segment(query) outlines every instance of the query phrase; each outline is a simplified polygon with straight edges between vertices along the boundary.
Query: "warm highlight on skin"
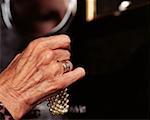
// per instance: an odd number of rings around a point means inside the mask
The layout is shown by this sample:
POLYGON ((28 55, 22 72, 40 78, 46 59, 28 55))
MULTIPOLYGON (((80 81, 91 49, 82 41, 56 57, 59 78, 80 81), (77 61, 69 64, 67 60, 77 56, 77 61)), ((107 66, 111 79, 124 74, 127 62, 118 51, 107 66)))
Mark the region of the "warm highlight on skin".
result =
POLYGON ((77 68, 67 73, 63 73, 63 67, 62 63, 57 61, 69 60, 70 58, 70 52, 66 49, 69 49, 70 44, 70 40, 68 36, 64 35, 57 35, 59 36, 46 37, 37 39, 31 42, 28 46, 22 53, 18 54, 7 68, 0 75, 0 100, 5 106, 14 118, 14 119, 19 120, 26 113, 34 107, 37 103, 53 93, 57 91, 65 88, 85 75, 85 72, 83 68, 77 68))

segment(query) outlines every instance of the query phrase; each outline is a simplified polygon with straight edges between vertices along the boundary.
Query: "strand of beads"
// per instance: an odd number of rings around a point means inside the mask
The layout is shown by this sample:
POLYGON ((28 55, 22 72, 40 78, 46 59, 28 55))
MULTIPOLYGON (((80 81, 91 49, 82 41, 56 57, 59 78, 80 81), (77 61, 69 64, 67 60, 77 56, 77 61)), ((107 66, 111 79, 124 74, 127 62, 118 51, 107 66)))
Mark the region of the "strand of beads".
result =
POLYGON ((49 108, 49 111, 54 115, 62 115, 68 112, 69 107, 68 102, 69 102, 69 98, 68 100, 69 94, 67 92, 67 88, 65 88, 65 89, 61 91, 56 95, 49 98, 48 99, 48 104, 47 104, 49 108))

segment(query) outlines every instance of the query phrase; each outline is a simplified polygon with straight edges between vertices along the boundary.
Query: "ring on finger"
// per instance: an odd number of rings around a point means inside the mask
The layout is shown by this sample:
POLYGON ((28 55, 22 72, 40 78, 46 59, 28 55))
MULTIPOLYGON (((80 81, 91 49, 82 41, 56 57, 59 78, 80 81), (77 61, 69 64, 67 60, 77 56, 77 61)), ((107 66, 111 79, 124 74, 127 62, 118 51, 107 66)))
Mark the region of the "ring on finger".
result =
POLYGON ((64 72, 65 73, 71 71, 73 69, 73 65, 70 61, 66 60, 67 61, 61 61, 63 66, 64 72))

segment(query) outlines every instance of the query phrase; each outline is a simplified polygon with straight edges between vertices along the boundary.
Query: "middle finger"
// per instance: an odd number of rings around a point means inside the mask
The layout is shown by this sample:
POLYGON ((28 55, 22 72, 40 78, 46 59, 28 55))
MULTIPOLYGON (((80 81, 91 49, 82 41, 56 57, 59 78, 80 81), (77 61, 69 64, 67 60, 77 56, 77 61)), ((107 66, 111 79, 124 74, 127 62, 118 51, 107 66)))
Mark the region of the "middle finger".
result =
POLYGON ((55 55, 53 59, 54 60, 59 61, 70 60, 71 54, 68 50, 60 49, 55 49, 57 50, 53 50, 54 55, 55 55))

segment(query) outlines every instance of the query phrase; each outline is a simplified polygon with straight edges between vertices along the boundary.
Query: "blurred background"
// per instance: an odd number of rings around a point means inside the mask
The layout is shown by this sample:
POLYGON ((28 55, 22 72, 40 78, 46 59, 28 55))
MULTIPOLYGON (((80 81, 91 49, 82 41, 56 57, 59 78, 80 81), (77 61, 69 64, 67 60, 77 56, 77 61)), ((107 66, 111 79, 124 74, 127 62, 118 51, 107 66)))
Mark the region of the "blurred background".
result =
POLYGON ((73 40, 72 44, 73 56, 74 64, 81 65, 86 68, 87 72, 87 76, 82 80, 74 85, 71 90, 72 104, 69 115, 70 118, 94 118, 101 119, 108 118, 114 119, 118 118, 143 119, 149 118, 149 100, 150 70, 150 4, 150 0, 130 0, 126 1, 122 0, 78 0, 78 5, 77 14, 71 25, 69 33, 73 40))
MULTIPOLYGON (((133 119, 149 119, 150 93, 150 0, 126 0, 128 1, 120 0, 77 0, 77 12, 74 18, 70 24, 69 29, 65 33, 71 37, 72 42, 72 59, 74 66, 83 66, 86 70, 86 77, 74 84, 69 88, 70 96, 70 106, 69 113, 65 115, 66 118, 73 119, 133 119)), ((19 38, 13 35, 12 31, 5 28, 0 24, 4 29, 1 36, 6 36, 2 42, 4 46, 0 46, 4 49, 0 52, 5 55, 4 63, 0 70, 4 69, 15 55, 16 53, 20 51, 27 45, 29 41, 21 41, 18 39, 26 39, 27 36, 21 37, 19 35, 19 38), (13 39, 16 40, 14 43, 13 39)), ((27 23, 22 24, 23 22, 18 23, 18 15, 13 18, 16 23, 16 26, 23 26, 24 33, 31 32, 29 31, 33 29, 28 29, 29 25, 27 21, 31 17, 24 17, 21 13, 21 19, 27 23)), ((29 8, 29 13, 35 15, 32 19, 37 17, 34 13, 35 8, 31 12, 29 8)), ((43 19, 49 19, 49 15, 43 19)))

